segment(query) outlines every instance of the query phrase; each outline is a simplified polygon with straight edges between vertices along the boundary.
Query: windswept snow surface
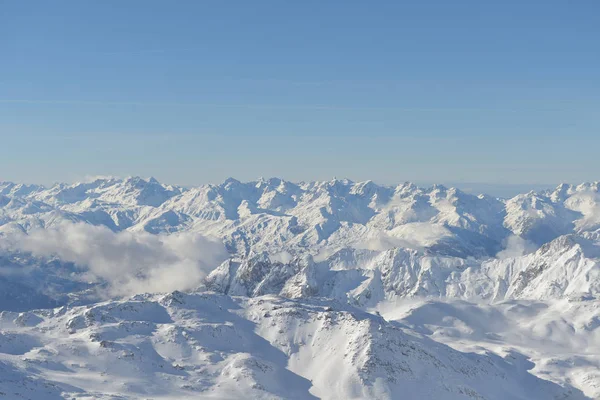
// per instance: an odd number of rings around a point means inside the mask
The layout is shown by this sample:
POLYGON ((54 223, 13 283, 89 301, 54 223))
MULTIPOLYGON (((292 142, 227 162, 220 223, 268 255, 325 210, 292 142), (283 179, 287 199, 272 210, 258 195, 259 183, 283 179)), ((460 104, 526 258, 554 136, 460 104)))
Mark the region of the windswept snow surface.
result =
POLYGON ((275 178, 245 183, 230 178, 221 184, 187 188, 165 185, 152 178, 102 178, 81 184, 58 184, 49 188, 0 181, 0 398, 109 398, 280 398, 569 399, 600 398, 600 183, 565 185, 543 192, 532 192, 505 199, 473 195, 439 185, 424 189, 408 183, 393 187, 336 179, 324 182, 294 183, 275 178))

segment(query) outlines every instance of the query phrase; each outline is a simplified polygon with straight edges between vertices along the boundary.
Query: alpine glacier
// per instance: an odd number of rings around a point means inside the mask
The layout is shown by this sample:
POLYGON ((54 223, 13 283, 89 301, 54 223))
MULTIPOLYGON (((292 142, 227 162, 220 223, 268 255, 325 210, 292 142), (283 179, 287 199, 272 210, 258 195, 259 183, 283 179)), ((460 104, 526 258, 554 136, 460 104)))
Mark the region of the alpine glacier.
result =
POLYGON ((90 182, 44 186, 0 182, 0 398, 140 399, 145 398, 272 398, 573 399, 600 398, 600 183, 563 184, 552 190, 531 192, 506 199, 475 195, 438 185, 424 189, 408 182, 394 187, 346 180, 295 183, 276 178, 245 183, 230 178, 221 184, 188 188, 162 184, 153 178, 101 178, 90 182))

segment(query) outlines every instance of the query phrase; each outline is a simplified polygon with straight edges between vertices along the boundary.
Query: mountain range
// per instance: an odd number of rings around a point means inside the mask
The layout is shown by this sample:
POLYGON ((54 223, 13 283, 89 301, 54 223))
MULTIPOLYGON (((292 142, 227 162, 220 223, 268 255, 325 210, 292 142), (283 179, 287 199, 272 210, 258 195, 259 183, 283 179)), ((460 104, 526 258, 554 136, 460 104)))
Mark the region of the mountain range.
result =
POLYGON ((397 398, 410 392, 411 398, 485 399, 600 398, 600 183, 563 184, 552 190, 521 194, 509 199, 470 194, 440 185, 424 188, 408 183, 392 186, 345 180, 295 183, 276 178, 243 183, 231 178, 220 184, 185 187, 162 184, 153 178, 101 178, 84 183, 43 186, 0 182, 0 392, 9 398, 192 398, 199 393, 208 398, 397 398))
POLYGON ((462 256, 494 256, 506 246, 506 240, 513 234, 538 246, 569 233, 597 235, 600 225, 600 182, 577 185, 562 184, 552 191, 531 192, 508 199, 500 199, 485 195, 474 195, 440 185, 424 189, 407 182, 397 186, 382 186, 369 181, 356 183, 337 179, 322 182, 294 183, 275 178, 244 183, 231 178, 220 184, 187 188, 161 184, 153 178, 130 177, 125 179, 105 178, 85 183, 55 185, 48 187, 0 182, 0 225, 3 233, 17 230, 26 232, 36 228, 48 228, 63 221, 82 222, 105 226, 114 231, 145 231, 154 234, 193 231, 224 238, 231 253, 247 254, 251 251, 272 250, 275 246, 289 251, 314 253, 323 248, 362 247, 405 245, 429 249, 441 254, 462 256))

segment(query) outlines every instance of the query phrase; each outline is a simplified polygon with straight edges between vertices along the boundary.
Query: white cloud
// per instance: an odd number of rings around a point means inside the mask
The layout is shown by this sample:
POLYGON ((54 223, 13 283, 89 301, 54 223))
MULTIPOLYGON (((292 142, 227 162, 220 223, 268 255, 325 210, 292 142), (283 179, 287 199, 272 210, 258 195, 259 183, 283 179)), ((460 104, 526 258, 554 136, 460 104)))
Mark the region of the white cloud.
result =
POLYGON ((286 264, 292 261, 294 257, 293 256, 292 254, 286 251, 282 251, 274 254, 269 254, 269 258, 271 262, 278 262, 286 264))
POLYGON ((600 225, 600 194, 592 191, 582 191, 584 192, 577 193, 570 197, 565 203, 567 207, 582 214, 582 218, 575 221, 576 227, 580 230, 588 230, 597 229, 600 225))
POLYGON ((393 248, 404 247, 404 248, 421 249, 435 244, 444 238, 452 236, 450 231, 443 226, 426 222, 414 222, 401 225, 389 231, 380 233, 364 242, 359 243, 356 248, 365 248, 370 250, 383 251, 393 248))
POLYGON ((538 249, 536 245, 521 237, 516 235, 513 235, 508 237, 505 241, 505 248, 501 251, 497 253, 496 258, 501 259, 518 257, 532 252, 538 249))
POLYGON ((63 223, 52 229, 42 229, 12 239, 12 247, 42 257, 56 256, 62 260, 72 262, 79 266, 89 279, 106 281, 109 285, 109 295, 127 295, 145 292, 163 292, 192 289, 200 284, 203 277, 222 262, 227 256, 224 246, 220 241, 192 233, 176 234, 167 236, 153 235, 143 232, 125 232, 115 233, 107 228, 85 224, 63 223))

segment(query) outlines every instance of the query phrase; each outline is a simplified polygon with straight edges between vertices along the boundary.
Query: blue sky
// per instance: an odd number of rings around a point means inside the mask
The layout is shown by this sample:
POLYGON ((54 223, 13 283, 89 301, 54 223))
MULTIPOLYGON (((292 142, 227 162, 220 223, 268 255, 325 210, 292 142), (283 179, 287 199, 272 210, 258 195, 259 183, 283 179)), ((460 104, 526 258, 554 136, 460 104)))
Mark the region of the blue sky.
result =
POLYGON ((600 141, 600 2, 595 0, 565 1, 322 1, 68 1, 36 2, 0 0, 0 179, 43 183, 78 180, 90 175, 141 175, 186 185, 220 181, 229 176, 244 180, 277 175, 292 180, 329 179, 333 176, 390 183, 408 180, 424 183, 550 184, 600 179, 598 152, 600 141))

